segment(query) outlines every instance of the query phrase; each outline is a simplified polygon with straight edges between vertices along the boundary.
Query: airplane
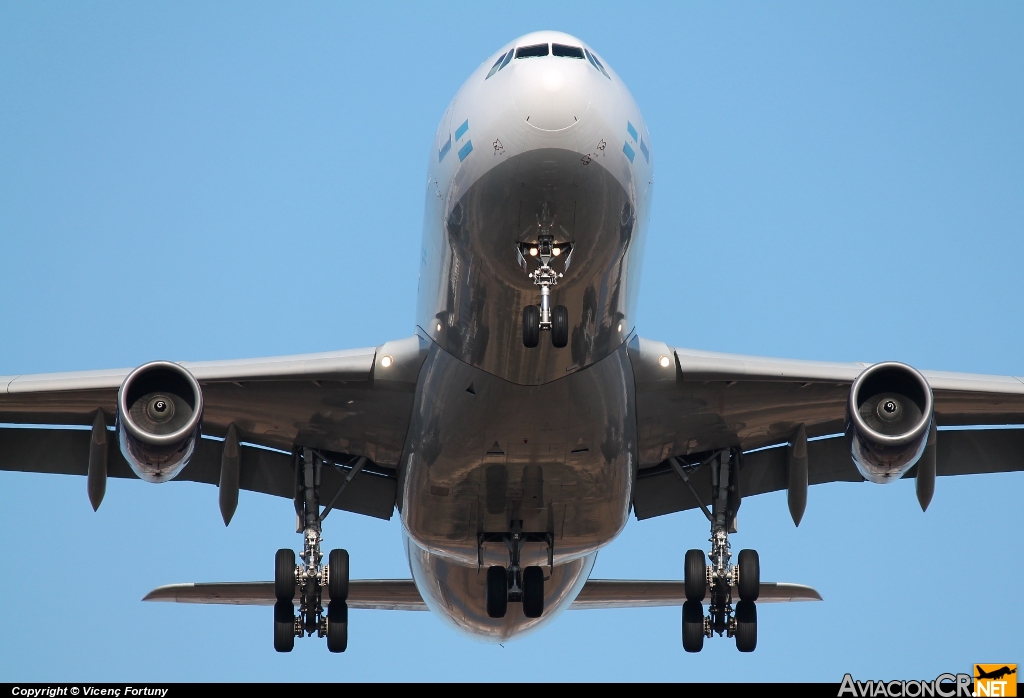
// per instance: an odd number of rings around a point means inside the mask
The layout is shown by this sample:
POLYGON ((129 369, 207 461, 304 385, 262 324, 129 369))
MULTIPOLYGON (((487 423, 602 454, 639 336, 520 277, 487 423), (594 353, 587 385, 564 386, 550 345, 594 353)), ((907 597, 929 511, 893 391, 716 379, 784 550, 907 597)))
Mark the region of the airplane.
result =
POLYGON ((1011 669, 1009 666, 1004 666, 990 672, 986 672, 978 667, 975 679, 992 679, 997 680, 1009 675, 1012 675, 1016 673, 1016 668, 1011 669))
POLYGON ((800 525, 810 484, 914 479, 920 507, 928 509, 937 477, 1022 470, 1024 432, 970 427, 1024 424, 1024 379, 919 370, 901 362, 832 363, 743 356, 679 348, 639 336, 634 324, 643 247, 653 193, 653 142, 638 106, 610 64, 585 42, 562 32, 543 31, 517 38, 486 59, 463 84, 444 113, 428 157, 415 334, 374 347, 304 355, 203 362, 152 361, 135 368, 0 377, 0 469, 84 476, 92 508, 100 507, 109 477, 216 484, 222 517, 229 524, 241 489, 289 498, 294 504, 302 551, 277 550, 273 581, 171 585, 152 590, 147 601, 273 605, 273 648, 287 653, 297 637, 323 637, 332 653, 347 649, 348 608, 428 610, 471 637, 502 642, 539 629, 566 609, 680 606, 683 650, 699 653, 708 637, 732 637, 742 653, 756 649, 758 603, 821 600, 817 591, 799 584, 762 582, 757 551, 731 549, 742 498, 785 489, 793 522, 800 525), (631 513, 640 520, 691 509, 708 518, 711 549, 685 552, 683 580, 590 580, 597 552, 617 538, 631 513), (322 522, 334 508, 387 520, 398 510, 411 580, 350 580, 348 552, 323 549, 322 522))

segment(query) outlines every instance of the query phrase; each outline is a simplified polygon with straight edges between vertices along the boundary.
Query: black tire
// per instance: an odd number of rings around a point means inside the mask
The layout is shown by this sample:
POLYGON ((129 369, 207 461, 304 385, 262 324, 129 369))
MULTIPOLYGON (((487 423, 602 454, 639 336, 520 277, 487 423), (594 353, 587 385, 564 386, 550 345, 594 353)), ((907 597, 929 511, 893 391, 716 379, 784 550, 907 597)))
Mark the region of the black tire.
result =
POLYGON ((552 321, 551 333, 553 346, 556 348, 563 348, 568 345, 569 333, 569 317, 567 307, 558 305, 553 308, 551 321, 552 321))
POLYGON ((686 601, 683 606, 682 621, 682 639, 684 651, 694 653, 699 652, 703 649, 704 637, 704 616, 702 603, 695 601, 686 601))
POLYGON ((508 600, 508 577, 506 568, 501 566, 492 566, 488 568, 486 582, 486 604, 488 616, 492 618, 502 618, 506 616, 508 600))
POLYGON ((540 310, 539 306, 534 305, 524 306, 523 313, 523 342, 525 347, 530 348, 537 347, 539 343, 540 325, 540 310))
POLYGON ((754 550, 746 549, 740 551, 738 558, 739 573, 738 592, 740 599, 744 601, 754 602, 758 599, 760 582, 759 561, 758 553, 754 550))
POLYGON ((294 599, 296 586, 295 577, 295 554, 293 550, 287 549, 278 549, 275 558, 275 596, 278 601, 287 602, 290 606, 294 599))
POLYGON ((684 584, 685 594, 688 601, 700 603, 704 601, 707 590, 706 565, 705 555, 703 551, 698 549, 694 549, 686 551, 684 565, 684 584))
POLYGON ((346 651, 348 637, 347 633, 348 613, 347 603, 343 601, 332 601, 328 604, 327 635, 327 645, 330 652, 339 653, 346 651))
POLYGON ((291 652, 294 646, 295 635, 294 632, 294 608, 291 601, 277 601, 274 607, 274 647, 277 652, 291 652))
POLYGON ((756 606, 754 602, 741 600, 737 603, 735 615, 736 621, 736 641, 737 649, 741 652, 753 652, 757 644, 757 623, 756 606))
POLYGON ((334 549, 329 553, 328 584, 328 594, 331 601, 346 601, 349 591, 349 555, 346 549, 334 549))
POLYGON ((523 613, 526 618, 540 618, 543 612, 544 604, 544 578, 543 569, 538 566, 528 566, 523 571, 523 613))

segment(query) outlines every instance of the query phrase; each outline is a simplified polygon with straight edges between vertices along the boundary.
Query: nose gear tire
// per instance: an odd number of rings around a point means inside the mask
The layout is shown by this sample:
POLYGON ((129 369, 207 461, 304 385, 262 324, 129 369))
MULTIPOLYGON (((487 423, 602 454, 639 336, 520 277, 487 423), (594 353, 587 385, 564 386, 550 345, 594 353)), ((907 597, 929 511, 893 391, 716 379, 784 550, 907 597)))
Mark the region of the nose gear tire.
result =
POLYGON ((349 555, 346 549, 333 549, 329 555, 328 584, 328 593, 331 601, 346 601, 349 590, 349 555))
POLYGON ((508 599, 508 576, 506 568, 501 566, 490 566, 487 571, 486 588, 486 602, 488 617, 493 618, 502 618, 506 616, 508 599))
POLYGON ((327 633, 327 645, 330 652, 335 653, 344 652, 347 648, 347 632, 348 610, 346 602, 332 600, 328 606, 327 633))
POLYGON ((700 603, 705 599, 707 588, 706 562, 704 551, 697 549, 691 549, 686 552, 684 562, 684 589, 687 600, 700 603))
POLYGON ((695 601, 686 601, 683 606, 682 613, 682 641, 685 652, 697 653, 702 650, 705 636, 704 631, 704 617, 702 603, 695 601))
POLYGON ((738 558, 739 573, 738 588, 738 593, 741 600, 752 602, 758 600, 760 579, 759 568, 759 556, 755 550, 745 549, 740 551, 738 558))
POLYGON ((523 342, 525 347, 530 348, 537 347, 539 343, 540 325, 540 310, 539 306, 533 305, 523 307, 523 342))
POLYGON ((295 634, 294 609, 291 601, 278 601, 274 607, 274 647, 277 652, 291 652, 294 646, 295 634))
POLYGON ((757 625, 756 604, 751 601, 741 601, 737 603, 735 616, 736 622, 736 641, 737 649, 741 652, 754 652, 757 642, 757 625))
POLYGON ((543 612, 544 598, 544 580, 543 569, 538 566, 528 566, 523 571, 523 613, 526 618, 540 618, 543 612))
POLYGON ((290 608, 295 596, 295 570, 296 566, 294 550, 289 549, 278 549, 275 558, 275 596, 278 601, 287 602, 290 608))
POLYGON ((568 311, 566 307, 562 305, 557 305, 552 309, 551 324, 551 329, 552 343, 555 348, 563 348, 568 345, 569 331, 569 320, 568 311))

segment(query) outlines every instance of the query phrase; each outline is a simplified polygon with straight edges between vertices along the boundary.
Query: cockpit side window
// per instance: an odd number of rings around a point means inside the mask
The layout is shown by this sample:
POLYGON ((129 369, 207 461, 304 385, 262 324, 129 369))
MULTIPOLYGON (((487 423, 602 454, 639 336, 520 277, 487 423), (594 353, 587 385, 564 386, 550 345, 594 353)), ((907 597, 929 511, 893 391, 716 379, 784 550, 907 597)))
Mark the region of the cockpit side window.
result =
POLYGON ((503 69, 512 59, 514 54, 514 50, 510 50, 506 55, 504 59, 498 69, 499 71, 503 69))
POLYGON ((552 55, 558 57, 562 57, 580 59, 584 59, 584 54, 582 48, 554 43, 552 45, 552 55))
POLYGON ((490 78, 492 76, 502 67, 502 62, 506 57, 511 55, 512 51, 511 50, 507 53, 502 55, 497 59, 488 73, 485 80, 490 78))
POLYGON ((584 49, 587 58, 593 66, 597 69, 609 79, 610 77, 598 59, 588 50, 584 49))
POLYGON ((515 52, 515 57, 518 59, 536 57, 540 57, 549 55, 549 45, 545 43, 535 45, 518 47, 515 52))

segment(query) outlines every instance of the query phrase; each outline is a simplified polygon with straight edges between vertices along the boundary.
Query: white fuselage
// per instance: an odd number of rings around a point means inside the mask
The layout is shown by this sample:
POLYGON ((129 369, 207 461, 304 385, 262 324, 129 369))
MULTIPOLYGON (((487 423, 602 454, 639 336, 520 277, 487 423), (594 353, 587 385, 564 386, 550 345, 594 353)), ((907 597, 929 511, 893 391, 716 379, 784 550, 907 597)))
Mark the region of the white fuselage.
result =
MULTIPOLYGON (((429 158, 417 312, 418 331, 434 341, 418 383, 414 412, 400 470, 400 504, 412 572, 427 605, 465 631, 500 641, 535 627, 569 605, 588 576, 598 550, 620 533, 628 515, 636 466, 636 432, 632 375, 624 344, 632 328, 653 178, 649 132, 631 95, 610 67, 577 38, 556 32, 536 32, 508 44, 483 63, 462 86, 443 115, 429 158), (502 544, 479 542, 488 534, 507 531, 512 521, 554 542, 542 619, 527 619, 511 609, 505 619, 489 619, 483 611, 483 573, 488 565, 508 565, 508 553, 502 544), (536 242, 539 230, 572 247, 571 264, 559 259, 561 277, 551 291, 552 302, 568 308, 570 335, 568 346, 556 349, 546 336, 535 349, 524 346, 521 319, 524 306, 538 304, 541 292, 527 273, 534 265, 517 257, 517 245, 536 242), (504 56, 521 47, 559 44, 583 55, 504 56)), ((524 552, 527 564, 548 565, 548 545, 532 542, 524 552)))

